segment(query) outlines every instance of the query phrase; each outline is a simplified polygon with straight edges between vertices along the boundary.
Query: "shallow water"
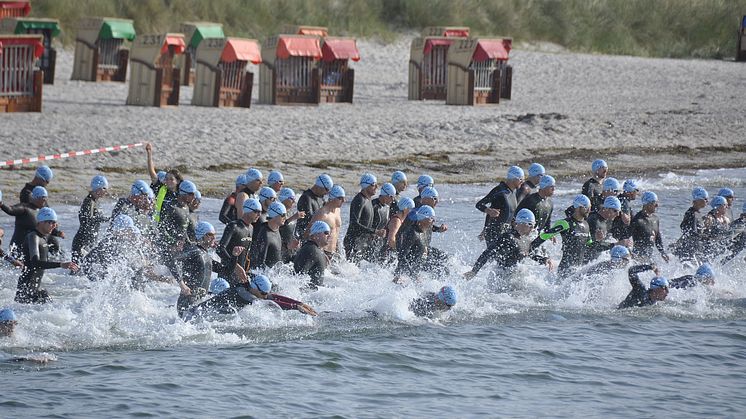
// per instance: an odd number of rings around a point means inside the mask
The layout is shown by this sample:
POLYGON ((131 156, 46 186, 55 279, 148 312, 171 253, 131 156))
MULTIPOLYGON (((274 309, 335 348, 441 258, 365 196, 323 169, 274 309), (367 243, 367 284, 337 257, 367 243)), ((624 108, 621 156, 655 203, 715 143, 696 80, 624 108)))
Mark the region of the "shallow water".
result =
MULTIPOLYGON (((742 388, 746 374, 746 297, 743 261, 716 267, 719 277, 713 289, 672 290, 668 301, 655 307, 619 311, 614 308, 631 288, 623 272, 583 283, 557 284, 543 267, 530 264, 521 268, 517 292, 496 295, 488 286, 489 265, 470 283, 458 275, 467 270, 485 246, 476 239, 483 218, 472 206, 493 185, 439 186, 442 202, 437 209, 439 219, 449 225, 449 232, 435 235, 434 245, 452 254, 451 275, 401 287, 391 284, 392 271, 374 266, 342 266, 318 292, 300 292, 301 280, 280 269, 270 274, 284 294, 307 301, 321 313, 318 319, 261 306, 248 308, 222 321, 186 324, 177 317, 173 306, 179 291, 173 286, 152 283, 142 291, 128 290, 124 276, 94 283, 53 270, 44 281, 55 302, 43 307, 22 306, 12 302, 17 273, 6 269, 0 272, 0 306, 12 305, 21 319, 14 338, 0 340, 0 369, 6 389, 0 395, 0 417, 54 416, 59 417, 169 416, 188 417, 262 416, 419 417, 446 416, 714 416, 741 417, 746 409, 742 388), (407 310, 407 302, 423 291, 434 290, 448 282, 460 293, 459 303, 446 317, 432 322, 416 318, 407 310)), ((722 185, 735 186, 738 210, 746 193, 744 169, 702 171, 691 177, 669 174, 642 179, 642 186, 659 194, 664 242, 676 240, 681 215, 689 205, 689 191, 694 184, 706 186, 712 195, 722 185)), ((77 223, 75 206, 58 206, 68 248, 77 223)), ((555 201, 555 217, 565 208, 580 184, 560 184, 555 201)), ((214 217, 220 201, 207 199, 201 216, 221 228, 214 217)), ((691 272, 676 264, 662 264, 663 273, 670 277, 691 272)), ((0 224, 11 235, 12 219, 2 216, 0 224)), ((547 247, 556 260, 559 256, 559 244, 547 247)))

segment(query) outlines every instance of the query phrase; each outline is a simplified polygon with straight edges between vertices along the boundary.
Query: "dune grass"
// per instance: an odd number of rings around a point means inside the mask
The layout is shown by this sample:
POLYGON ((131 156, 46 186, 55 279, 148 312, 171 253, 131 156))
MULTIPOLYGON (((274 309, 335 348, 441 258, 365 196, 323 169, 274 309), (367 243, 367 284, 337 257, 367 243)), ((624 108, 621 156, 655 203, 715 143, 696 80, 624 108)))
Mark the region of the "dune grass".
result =
POLYGON ((180 22, 198 20, 222 22, 228 35, 262 39, 277 32, 282 25, 287 23, 327 26, 333 34, 380 38, 389 42, 403 32, 415 32, 426 26, 439 25, 463 25, 471 27, 473 34, 485 36, 495 35, 512 36, 516 42, 553 42, 574 51, 661 57, 690 57, 717 58, 732 57, 735 52, 735 36, 741 16, 746 15, 746 0, 32 0, 33 16, 54 17, 60 19, 64 28, 63 42, 70 43, 75 37, 75 23, 81 16, 108 16, 134 19, 138 33, 159 32, 177 29, 180 22))

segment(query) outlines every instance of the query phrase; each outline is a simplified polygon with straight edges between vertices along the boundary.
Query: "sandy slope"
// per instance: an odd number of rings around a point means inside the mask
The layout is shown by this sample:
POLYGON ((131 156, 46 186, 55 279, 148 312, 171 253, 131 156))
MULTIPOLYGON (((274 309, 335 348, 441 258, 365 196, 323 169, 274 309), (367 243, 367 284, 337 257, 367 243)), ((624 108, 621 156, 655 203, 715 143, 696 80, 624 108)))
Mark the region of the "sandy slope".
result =
MULTIPOLYGON (((251 166, 282 169, 290 186, 302 188, 323 168, 352 191, 360 173, 370 170, 384 179, 394 169, 404 169, 415 176, 423 171, 433 174, 438 182, 492 181, 502 176, 508 164, 539 161, 557 176, 585 176, 591 159, 605 157, 617 175, 663 170, 746 165, 745 95, 746 65, 721 61, 649 59, 629 57, 514 51, 511 61, 514 67, 513 99, 496 106, 455 107, 436 102, 407 102, 408 38, 387 46, 371 41, 359 41, 362 60, 356 64, 355 104, 312 107, 281 107, 253 104, 251 109, 215 109, 190 106, 191 88, 184 88, 179 108, 162 109, 125 106, 127 85, 115 83, 98 84, 68 81, 72 66, 72 51, 63 51, 58 58, 56 85, 45 86, 43 114, 0 114, 0 160, 148 140, 156 143, 156 160, 161 166, 182 165, 201 188, 218 197, 230 189, 236 175, 251 166)), ((80 196, 95 170, 104 170, 119 190, 144 174, 144 150, 51 162, 58 176, 50 189, 69 197, 80 196)), ((15 192, 31 175, 29 170, 0 171, 0 189, 15 192)))

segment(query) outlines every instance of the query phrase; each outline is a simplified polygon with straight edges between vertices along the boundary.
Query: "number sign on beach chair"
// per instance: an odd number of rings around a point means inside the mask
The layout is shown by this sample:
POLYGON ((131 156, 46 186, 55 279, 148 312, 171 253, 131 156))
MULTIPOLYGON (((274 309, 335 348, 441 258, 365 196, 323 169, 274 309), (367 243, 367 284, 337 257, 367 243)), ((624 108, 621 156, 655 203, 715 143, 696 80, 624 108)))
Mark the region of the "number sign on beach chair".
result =
POLYGON ((187 45, 185 53, 180 56, 179 66, 182 71, 181 77, 182 85, 186 86, 193 85, 196 77, 195 73, 196 65, 196 51, 203 40, 210 38, 225 38, 222 24, 210 22, 186 22, 181 24, 179 32, 184 34, 187 45))
POLYGON ((428 27, 423 30, 422 37, 416 38, 412 41, 410 53, 409 69, 408 100, 445 100, 447 87, 447 55, 449 47, 458 40, 468 37, 470 29, 466 27, 428 27))
POLYGON ((737 35, 737 44, 736 61, 746 61, 746 16, 743 16, 741 20, 739 29, 737 35))
POLYGON ((138 36, 132 47, 130 59, 131 75, 129 83, 129 94, 127 100, 127 105, 150 106, 179 106, 180 71, 176 64, 177 55, 183 54, 186 46, 183 34, 173 33, 166 34, 144 35, 138 36))
POLYGON ((42 98, 43 71, 38 69, 36 62, 44 54, 43 35, 0 35, 0 112, 41 112, 42 98))
POLYGON ((319 36, 293 35, 279 35, 266 39, 262 46, 262 63, 260 67, 260 80, 259 99, 261 103, 274 104, 318 104, 320 100, 320 72, 316 63, 322 56, 319 36))
POLYGON ((250 107, 253 85, 253 73, 247 70, 247 66, 250 62, 254 64, 260 64, 262 60, 259 44, 256 40, 239 38, 210 38, 202 41, 196 51, 196 78, 192 100, 192 105, 220 107, 250 107))
POLYGON ((448 85, 446 103, 453 105, 470 105, 499 103, 500 99, 510 99, 512 87, 512 67, 507 64, 512 44, 512 39, 508 38, 489 39, 485 38, 471 38, 458 41, 451 46, 448 52, 448 85))
POLYGON ((44 84, 53 84, 54 80, 56 59, 56 51, 52 46, 52 39, 58 36, 61 32, 58 20, 54 19, 33 18, 21 17, 14 17, 0 20, 0 33, 15 34, 39 34, 43 36, 44 52, 37 64, 40 69, 44 72, 44 84))
POLYGON ((87 81, 108 81, 125 82, 130 52, 125 45, 125 41, 131 42, 135 39, 136 35, 132 20, 103 17, 87 17, 79 21, 75 47, 73 70, 71 79, 87 81))

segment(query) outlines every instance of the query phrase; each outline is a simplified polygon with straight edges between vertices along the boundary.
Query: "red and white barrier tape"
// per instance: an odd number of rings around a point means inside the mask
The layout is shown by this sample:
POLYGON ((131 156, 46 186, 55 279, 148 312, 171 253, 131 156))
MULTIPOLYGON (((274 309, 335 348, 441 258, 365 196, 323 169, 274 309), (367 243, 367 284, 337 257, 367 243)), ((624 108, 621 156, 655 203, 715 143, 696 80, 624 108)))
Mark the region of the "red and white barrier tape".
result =
POLYGON ((49 160, 53 160, 99 153, 124 150, 131 148, 141 147, 144 143, 134 143, 136 144, 121 145, 109 147, 105 147, 80 151, 76 151, 58 154, 48 155, 43 155, 41 156, 0 162, 0 168, 8 166, 31 163, 49 160))

